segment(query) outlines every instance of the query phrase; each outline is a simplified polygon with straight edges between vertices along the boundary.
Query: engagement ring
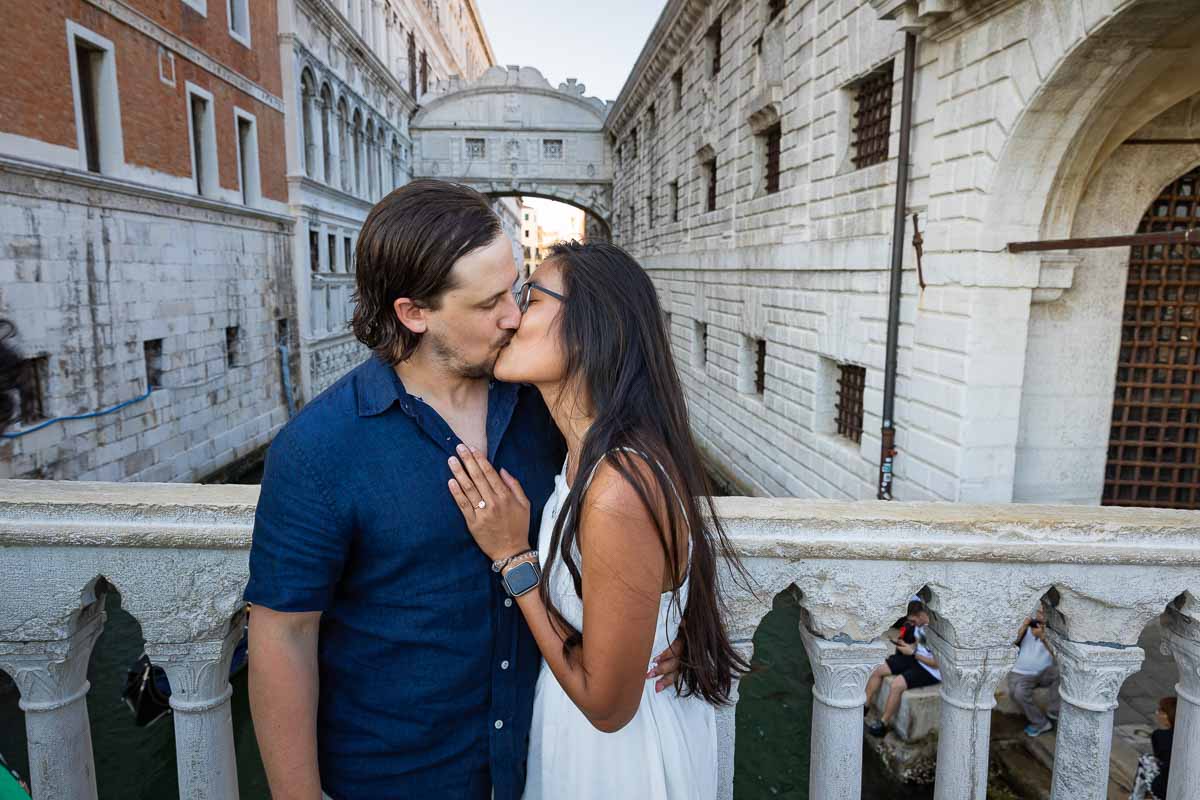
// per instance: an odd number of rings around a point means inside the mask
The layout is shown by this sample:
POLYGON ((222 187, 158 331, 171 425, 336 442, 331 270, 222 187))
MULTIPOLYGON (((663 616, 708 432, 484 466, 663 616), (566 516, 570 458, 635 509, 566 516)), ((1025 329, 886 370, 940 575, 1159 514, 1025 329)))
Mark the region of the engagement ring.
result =
POLYGON ((486 508, 486 501, 482 500, 481 499, 477 505, 477 507, 482 510, 486 508))

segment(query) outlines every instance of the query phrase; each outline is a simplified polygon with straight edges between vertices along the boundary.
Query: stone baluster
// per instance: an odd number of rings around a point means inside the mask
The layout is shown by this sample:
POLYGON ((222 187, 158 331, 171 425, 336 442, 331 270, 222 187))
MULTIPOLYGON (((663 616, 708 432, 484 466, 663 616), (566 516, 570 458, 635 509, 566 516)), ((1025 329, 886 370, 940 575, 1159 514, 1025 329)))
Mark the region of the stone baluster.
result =
POLYGON ((86 674, 92 649, 103 628, 105 617, 102 597, 82 613, 73 633, 66 640, 0 644, 0 666, 12 677, 20 692, 19 706, 25 715, 32 794, 40 800, 96 800, 97 788, 86 696, 90 686, 86 674))
POLYGON ((1142 649, 1135 646, 1089 644, 1068 640, 1053 628, 1048 628, 1046 640, 1057 661, 1060 673, 1060 695, 1063 701, 1058 726, 1051 796, 1051 800, 1106 800, 1113 727, 1113 717, 1121 684, 1139 669, 1144 657, 1142 649))
POLYGON ((238 790, 230 699, 233 693, 228 678, 233 651, 244 632, 240 613, 223 639, 170 643, 147 643, 146 651, 153 663, 165 670, 172 689, 170 702, 174 717, 179 793, 182 800, 238 800, 238 790))
POLYGON ((1169 608, 1166 638, 1178 666, 1180 679, 1175 688, 1178 701, 1174 730, 1172 758, 1166 800, 1183 800, 1200 797, 1200 621, 1173 608, 1169 608))
POLYGON ((930 626, 925 629, 929 646, 937 660, 942 679, 940 686, 941 710, 935 785, 935 800, 986 800, 991 717, 997 684, 1010 671, 1018 651, 1011 645, 976 648, 966 648, 953 644, 930 626))
POLYGON ((809 792, 811 798, 838 798, 842 800, 859 800, 862 785, 863 711, 866 701, 865 686, 871 672, 887 655, 886 647, 880 642, 836 642, 816 636, 801 623, 800 633, 814 676, 809 792))
MULTIPOLYGON (((735 677, 731 687, 730 704, 716 708, 716 723, 718 746, 718 800, 733 800, 733 784, 736 708, 736 704, 739 698, 739 690, 740 680, 735 677)), ((752 653, 752 643, 748 641, 734 641, 734 647, 738 654, 749 663, 752 653)))

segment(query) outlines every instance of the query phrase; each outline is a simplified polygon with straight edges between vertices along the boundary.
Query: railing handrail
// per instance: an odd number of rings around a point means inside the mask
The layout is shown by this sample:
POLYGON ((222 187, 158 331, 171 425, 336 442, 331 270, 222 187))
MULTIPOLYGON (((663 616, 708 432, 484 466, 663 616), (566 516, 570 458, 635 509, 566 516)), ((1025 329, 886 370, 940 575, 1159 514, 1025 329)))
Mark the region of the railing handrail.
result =
MULTIPOLYGON (((915 561, 978 561, 1200 566, 1200 512, 1149 508, 965 504, 728 497, 716 499, 717 511, 743 557, 915 561)), ((70 546, 249 547, 258 486, 4 480, 0 482, 0 544, 70 546)))

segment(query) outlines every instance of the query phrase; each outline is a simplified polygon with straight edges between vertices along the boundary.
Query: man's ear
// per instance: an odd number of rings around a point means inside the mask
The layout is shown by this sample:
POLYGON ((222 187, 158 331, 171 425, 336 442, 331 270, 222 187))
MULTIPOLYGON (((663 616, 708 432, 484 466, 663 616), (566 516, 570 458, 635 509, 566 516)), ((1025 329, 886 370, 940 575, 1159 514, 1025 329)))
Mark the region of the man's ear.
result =
POLYGON ((427 309, 417 305, 411 298, 399 298, 394 301, 393 308, 397 318, 404 326, 414 333, 421 334, 425 333, 429 324, 426 317, 427 309))

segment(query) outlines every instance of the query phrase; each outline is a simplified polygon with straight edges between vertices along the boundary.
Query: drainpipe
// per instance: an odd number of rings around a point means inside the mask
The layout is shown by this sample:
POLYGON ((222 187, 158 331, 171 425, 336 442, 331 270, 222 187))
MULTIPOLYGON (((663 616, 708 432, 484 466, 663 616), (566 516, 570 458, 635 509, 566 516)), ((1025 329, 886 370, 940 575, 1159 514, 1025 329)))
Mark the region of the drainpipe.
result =
POLYGON ((896 382, 905 225, 906 215, 916 47, 917 34, 910 31, 905 33, 905 50, 897 176, 891 256, 891 263, 881 435, 881 456, 877 499, 891 501, 895 452, 894 406, 896 382))

